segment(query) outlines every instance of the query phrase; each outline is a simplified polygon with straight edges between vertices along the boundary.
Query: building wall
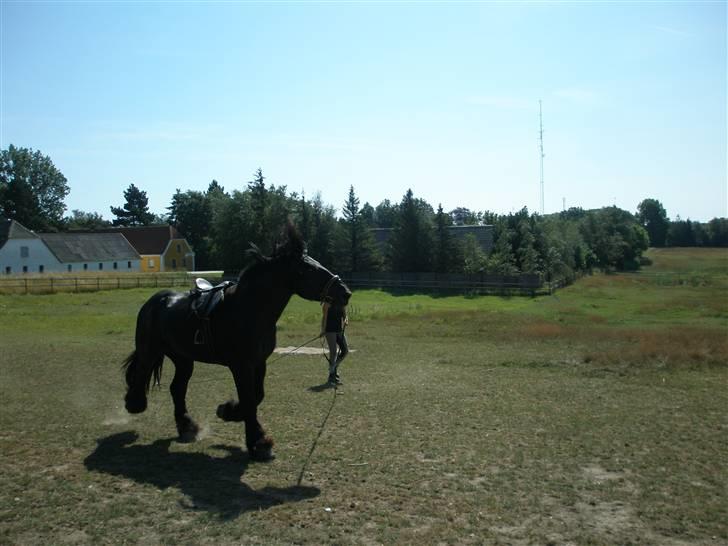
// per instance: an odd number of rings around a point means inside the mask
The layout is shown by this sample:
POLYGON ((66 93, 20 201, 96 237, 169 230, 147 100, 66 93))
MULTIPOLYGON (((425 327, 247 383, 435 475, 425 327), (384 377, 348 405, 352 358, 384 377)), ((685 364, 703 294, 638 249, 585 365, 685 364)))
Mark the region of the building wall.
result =
POLYGON ((162 271, 161 266, 161 255, 141 255, 141 262, 140 266, 142 272, 150 272, 148 273, 160 272, 162 271))
POLYGON ((39 273, 42 265, 44 272, 59 272, 63 270, 63 266, 45 244, 41 239, 34 238, 30 239, 8 239, 5 244, 0 250, 0 274, 18 274, 24 272, 23 267, 27 268, 27 273, 39 273), (21 255, 21 248, 27 248, 27 256, 21 255))
POLYGON ((135 260, 121 260, 85 262, 62 263, 60 271, 67 273, 139 273, 141 270, 141 261, 137 259, 135 260), (116 269, 114 266, 116 263, 116 269))
POLYGON ((184 239, 171 239, 163 255, 163 270, 168 272, 181 271, 193 271, 195 266, 194 261, 194 253, 188 242, 184 239))

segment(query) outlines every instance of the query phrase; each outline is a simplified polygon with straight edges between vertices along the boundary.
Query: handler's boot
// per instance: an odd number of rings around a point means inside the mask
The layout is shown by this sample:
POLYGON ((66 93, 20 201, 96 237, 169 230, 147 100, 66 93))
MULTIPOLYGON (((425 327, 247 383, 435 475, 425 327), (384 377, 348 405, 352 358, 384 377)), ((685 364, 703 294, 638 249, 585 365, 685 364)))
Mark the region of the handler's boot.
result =
POLYGON ((342 385, 342 380, 341 382, 340 377, 335 367, 333 370, 330 370, 328 380, 328 384, 334 386, 338 385, 342 385))

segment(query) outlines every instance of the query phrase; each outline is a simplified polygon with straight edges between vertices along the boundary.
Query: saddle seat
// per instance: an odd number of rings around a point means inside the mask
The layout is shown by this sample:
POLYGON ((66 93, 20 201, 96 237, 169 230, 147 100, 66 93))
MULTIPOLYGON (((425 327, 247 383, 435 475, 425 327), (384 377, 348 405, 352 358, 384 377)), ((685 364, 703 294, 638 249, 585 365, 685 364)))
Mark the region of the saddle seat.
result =
POLYGON ((194 343, 197 345, 211 343, 212 339, 210 325, 210 317, 214 310, 224 301, 225 289, 234 284, 232 281, 225 281, 217 285, 213 285, 205 279, 201 278, 195 278, 195 287, 190 291, 191 299, 190 308, 193 316, 199 320, 200 326, 196 331, 194 337, 194 343))

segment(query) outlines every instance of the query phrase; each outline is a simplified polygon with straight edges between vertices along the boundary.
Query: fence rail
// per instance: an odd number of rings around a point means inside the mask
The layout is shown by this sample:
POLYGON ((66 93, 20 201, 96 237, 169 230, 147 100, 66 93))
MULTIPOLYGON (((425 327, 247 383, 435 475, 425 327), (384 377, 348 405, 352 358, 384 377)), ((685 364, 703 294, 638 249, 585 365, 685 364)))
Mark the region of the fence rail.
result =
POLYGON ((12 277, 0 278, 0 294, 45 294, 63 292, 92 292, 104 290, 136 288, 161 287, 192 287, 192 280, 189 276, 175 275, 157 275, 153 274, 141 275, 126 274, 115 276, 55 276, 12 277))
MULTIPOLYGON (((570 284, 569 280, 546 282, 538 275, 521 275, 515 276, 415 273, 404 273, 400 274, 375 272, 371 273, 344 273, 342 277, 349 287, 355 289, 378 289, 399 291, 444 292, 458 294, 524 295, 531 296, 550 294, 565 285, 570 284)), ((45 294, 63 292, 90 292, 115 289, 179 287, 186 289, 193 286, 193 276, 176 274, 123 274, 125 275, 54 276, 0 277, 0 294, 45 294)), ((215 283, 225 279, 233 280, 237 277, 226 273, 222 278, 219 274, 200 275, 215 283)))
POLYGON ((365 274, 358 273, 341 275, 350 288, 375 288, 387 290, 464 293, 475 294, 524 295, 534 296, 551 293, 552 288, 550 283, 545 283, 538 275, 505 276, 465 275, 446 275, 425 273, 395 274, 383 274, 379 273, 365 274))

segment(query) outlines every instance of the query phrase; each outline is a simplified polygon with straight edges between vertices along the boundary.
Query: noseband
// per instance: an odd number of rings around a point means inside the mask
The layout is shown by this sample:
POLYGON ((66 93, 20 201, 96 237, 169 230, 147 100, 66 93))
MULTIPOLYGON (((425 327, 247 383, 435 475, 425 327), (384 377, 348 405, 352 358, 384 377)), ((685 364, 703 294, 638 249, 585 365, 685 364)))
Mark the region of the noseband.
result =
POLYGON ((322 301, 320 302, 331 301, 332 298, 328 295, 329 291, 335 282, 340 281, 340 277, 337 275, 333 275, 327 282, 322 291, 320 299, 322 301))

